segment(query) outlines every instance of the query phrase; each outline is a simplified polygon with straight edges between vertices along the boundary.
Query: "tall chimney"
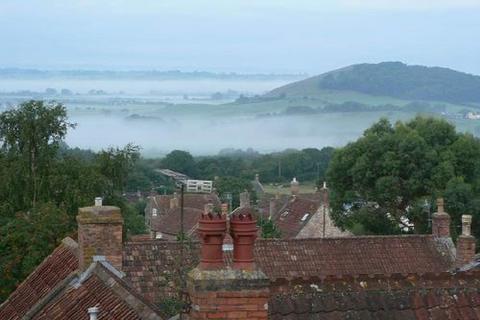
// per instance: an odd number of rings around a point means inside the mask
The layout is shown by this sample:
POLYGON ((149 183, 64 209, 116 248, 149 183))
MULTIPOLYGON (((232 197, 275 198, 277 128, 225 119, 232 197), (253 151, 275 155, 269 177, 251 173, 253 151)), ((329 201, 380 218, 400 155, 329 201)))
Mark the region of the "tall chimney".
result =
POLYGON ((473 261, 475 256, 476 243, 475 238, 471 235, 471 231, 472 215, 462 215, 462 234, 458 237, 457 241, 456 256, 456 266, 459 268, 473 261))
POLYGON ((323 205, 326 207, 329 207, 329 191, 327 187, 327 183, 324 180, 323 184, 323 187, 321 188, 322 198, 323 205))
POLYGON ((274 216, 276 213, 276 200, 275 198, 271 198, 269 202, 269 220, 271 220, 274 216))
POLYGON ((179 207, 179 200, 177 196, 177 195, 176 191, 173 196, 170 200, 170 209, 174 209, 179 207))
MULTIPOLYGON (((212 241, 202 239, 202 260, 198 266, 188 273, 187 288, 191 301, 191 310, 189 316, 190 320, 211 319, 228 319, 245 320, 249 319, 268 320, 268 300, 270 296, 269 280, 263 272, 255 265, 253 257, 253 247, 256 234, 256 224, 249 208, 240 209, 241 216, 237 213, 231 217, 230 231, 234 240, 234 263, 233 268, 215 263, 213 269, 205 265, 205 248, 212 241)), ((218 222, 218 227, 212 228, 218 230, 225 230, 225 225, 218 222)), ((199 223, 199 227, 206 229, 202 224, 206 221, 202 218, 199 223)), ((213 242, 218 243, 221 237, 217 237, 213 242)), ((204 231, 204 236, 208 233, 204 231)))
POLYGON ((243 191, 245 192, 240 193, 240 206, 241 208, 245 208, 250 207, 250 196, 248 191, 243 191))
POLYGON ((89 207, 79 208, 77 217, 76 218, 78 225, 79 257, 79 269, 84 270, 92 263, 92 257, 98 255, 105 256, 108 262, 118 270, 122 270, 122 257, 123 245, 122 241, 123 219, 119 208, 111 206, 93 206, 89 207))
POLYGON ((434 213, 432 217, 432 232, 433 236, 441 238, 446 238, 450 237, 450 217, 448 213, 444 212, 444 201, 442 197, 437 200, 437 212, 434 213))
POLYGON ((291 194, 294 195, 298 195, 299 193, 299 183, 296 178, 295 176, 290 183, 291 187, 291 194))

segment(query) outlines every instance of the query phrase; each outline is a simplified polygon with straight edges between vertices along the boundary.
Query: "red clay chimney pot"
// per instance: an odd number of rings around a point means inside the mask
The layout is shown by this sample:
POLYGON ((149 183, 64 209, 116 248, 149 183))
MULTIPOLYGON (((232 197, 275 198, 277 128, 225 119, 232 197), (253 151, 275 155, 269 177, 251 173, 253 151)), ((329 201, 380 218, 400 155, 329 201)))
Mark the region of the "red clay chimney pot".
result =
POLYGON ((237 269, 252 270, 255 268, 254 257, 254 246, 257 235, 257 231, 256 220, 249 209, 245 209, 241 211, 244 211, 233 215, 230 221, 230 233, 233 239, 233 268, 237 269))
POLYGON ((201 252, 201 256, 199 268, 204 269, 218 269, 224 266, 222 246, 226 231, 226 217, 222 215, 209 212, 208 214, 203 214, 199 221, 198 232, 202 243, 201 252))

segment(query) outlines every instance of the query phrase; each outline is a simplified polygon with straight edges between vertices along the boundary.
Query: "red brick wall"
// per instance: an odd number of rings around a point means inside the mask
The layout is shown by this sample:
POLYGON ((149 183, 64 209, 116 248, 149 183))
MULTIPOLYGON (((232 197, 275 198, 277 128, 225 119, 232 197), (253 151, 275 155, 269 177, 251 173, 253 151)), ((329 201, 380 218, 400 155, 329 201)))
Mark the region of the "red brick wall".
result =
POLYGON ((457 238, 456 259, 456 266, 461 267, 473 261, 475 254, 475 238, 472 236, 466 236, 462 235, 457 238))
POLYGON ((441 212, 443 213, 434 213, 432 219, 432 233, 434 236, 443 238, 444 237, 450 237, 450 217, 448 214, 441 212))
POLYGON ((105 256, 108 262, 112 264, 118 270, 122 270, 122 251, 123 247, 122 240, 122 233, 123 219, 119 208, 111 206, 97 206, 80 208, 77 216, 79 245, 79 266, 81 270, 88 268, 92 261, 92 257, 96 255, 105 256))
POLYGON ((121 270, 122 268, 122 224, 103 224, 79 224, 78 228, 79 246, 80 250, 79 261, 79 265, 81 269, 85 269, 91 264, 93 256, 98 255, 105 256, 108 262, 113 265, 116 269, 121 270))
POLYGON ((191 296, 192 304, 192 309, 190 313, 190 319, 237 319, 264 320, 268 319, 268 309, 269 289, 233 291, 212 291, 196 292, 194 296, 191 296))

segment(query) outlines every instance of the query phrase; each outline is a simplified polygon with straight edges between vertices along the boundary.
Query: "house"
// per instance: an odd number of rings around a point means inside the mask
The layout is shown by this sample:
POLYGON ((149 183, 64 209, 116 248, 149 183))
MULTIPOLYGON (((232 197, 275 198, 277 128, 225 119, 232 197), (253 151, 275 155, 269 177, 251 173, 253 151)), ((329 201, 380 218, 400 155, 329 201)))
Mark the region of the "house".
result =
POLYGON ((294 177, 291 183, 291 190, 290 195, 264 195, 259 204, 259 211, 264 219, 270 219, 274 221, 281 233, 281 237, 285 239, 300 238, 346 237, 351 236, 350 232, 342 230, 335 225, 330 215, 330 211, 328 195, 328 190, 325 183, 323 188, 314 193, 306 194, 300 193, 300 182, 294 177))
MULTIPOLYGON (((174 240, 180 232, 181 210, 181 195, 175 193, 172 195, 157 195, 149 197, 147 203, 145 210, 145 221, 147 228, 150 232, 152 237, 160 239, 174 240)), ((200 216, 204 211, 206 206, 211 205, 215 207, 220 207, 220 199, 216 193, 184 193, 184 232, 189 235, 193 235, 195 226, 200 216)))
POLYGON ((178 290, 179 283, 176 279, 183 268, 188 268, 185 297, 188 302, 185 317, 189 319, 449 319, 480 319, 480 271, 473 269, 462 271, 464 266, 472 263, 475 253, 475 238, 470 234, 471 216, 464 216, 462 232, 455 247, 450 237, 450 217, 443 209, 443 201, 438 201, 438 212, 432 216, 432 234, 421 235, 371 236, 362 237, 256 240, 257 234, 256 221, 249 208, 244 208, 228 220, 225 214, 210 212, 201 215, 198 221, 199 242, 182 243, 152 239, 141 239, 126 241, 122 238, 123 220, 119 208, 100 205, 78 209, 78 241, 67 238, 27 277, 0 307, 0 319, 86 319, 97 316, 101 319, 169 319, 162 308, 164 301, 178 290), (228 224, 233 241, 233 251, 223 251, 223 245, 228 224))

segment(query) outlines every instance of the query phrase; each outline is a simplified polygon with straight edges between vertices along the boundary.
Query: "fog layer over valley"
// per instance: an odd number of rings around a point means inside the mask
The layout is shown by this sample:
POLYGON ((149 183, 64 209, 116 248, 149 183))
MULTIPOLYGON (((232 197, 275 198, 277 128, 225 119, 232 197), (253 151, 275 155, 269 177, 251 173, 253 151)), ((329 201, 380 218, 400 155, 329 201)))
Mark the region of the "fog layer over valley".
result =
MULTIPOLYGON (((457 104, 443 101, 418 101, 389 96, 371 95, 355 91, 330 89, 312 85, 310 80, 285 87, 286 91, 280 94, 265 94, 281 86, 304 79, 307 75, 246 75, 205 73, 201 77, 194 73, 179 73, 173 76, 169 73, 135 74, 136 78, 128 78, 128 72, 117 76, 105 76, 98 72, 75 77, 75 72, 63 78, 53 74, 44 75, 25 71, 26 75, 4 71, 0 79, 0 111, 6 110, 26 100, 39 99, 62 102, 67 108, 70 120, 78 125, 75 129, 69 131, 65 141, 71 146, 95 150, 132 143, 141 146, 144 156, 151 157, 162 156, 174 149, 186 150, 196 155, 216 154, 226 148, 243 149, 252 148, 260 152, 272 152, 292 148, 298 149, 310 147, 341 146, 358 138, 365 129, 382 117, 387 117, 392 121, 409 119, 421 113, 447 118, 461 130, 479 134, 480 128, 476 121, 465 119, 465 115, 470 112, 475 115, 479 106, 475 104, 457 104)), ((389 68, 398 64, 385 64, 389 68)))
POLYGON ((200 155, 207 154, 215 154, 222 149, 227 148, 243 149, 250 148, 263 152, 277 151, 292 148, 339 146, 358 137, 367 126, 377 120, 380 115, 365 114, 363 119, 351 119, 355 115, 343 114, 325 114, 327 115, 265 118, 245 117, 167 117, 157 120, 140 119, 136 120, 128 120, 119 116, 72 116, 70 119, 78 123, 77 128, 68 134, 67 141, 69 145, 84 148, 98 149, 113 145, 123 145, 129 142, 141 145, 146 156, 152 156, 161 155, 175 149, 187 150, 194 154, 200 155), (360 125, 354 123, 360 120, 360 125))

